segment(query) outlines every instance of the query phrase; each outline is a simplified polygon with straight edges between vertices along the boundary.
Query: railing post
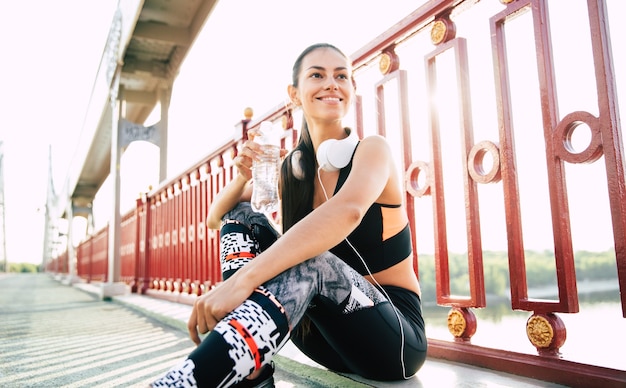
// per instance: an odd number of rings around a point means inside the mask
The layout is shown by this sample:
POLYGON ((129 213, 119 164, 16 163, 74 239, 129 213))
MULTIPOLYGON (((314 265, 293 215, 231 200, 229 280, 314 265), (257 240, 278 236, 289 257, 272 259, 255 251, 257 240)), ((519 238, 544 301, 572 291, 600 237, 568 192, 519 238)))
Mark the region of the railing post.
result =
POLYGON ((248 107, 244 109, 244 117, 245 117, 241 122, 241 134, 242 142, 244 142, 248 140, 248 124, 250 123, 254 113, 252 107, 248 107))
POLYGON ((142 256, 141 242, 143 222, 142 214, 144 207, 144 196, 140 195, 136 200, 135 217, 135 242, 134 246, 135 268, 135 272, 131 290, 132 293, 137 293, 141 291, 142 286, 145 275, 145 259, 143 255, 142 256))

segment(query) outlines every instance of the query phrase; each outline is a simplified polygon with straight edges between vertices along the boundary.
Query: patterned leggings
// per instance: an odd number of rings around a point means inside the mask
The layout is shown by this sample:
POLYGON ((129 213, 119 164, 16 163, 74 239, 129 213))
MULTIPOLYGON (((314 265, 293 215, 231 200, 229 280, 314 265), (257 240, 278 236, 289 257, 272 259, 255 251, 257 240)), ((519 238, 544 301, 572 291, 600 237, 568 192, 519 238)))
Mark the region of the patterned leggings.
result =
MULTIPOLYGON (((227 387, 235 384, 254 371, 270 363, 272 358, 290 338, 309 357, 330 369, 358 374, 364 377, 379 380, 395 380, 414 375, 423 363, 426 355, 426 341, 419 297, 412 292, 395 287, 385 287, 383 293, 340 259, 327 252, 289 269, 259 287, 247 300, 224 318, 217 325, 183 363, 173 368, 164 376, 153 383, 152 387, 227 387), (310 325, 299 324, 304 316, 310 325), (391 297, 393 304, 388 301, 387 296, 391 297), (292 334, 290 328, 297 325, 292 334)), ((226 214, 221 232, 221 262, 223 275, 225 279, 252 259, 279 236, 264 216, 251 210, 249 203, 242 203, 226 214)))

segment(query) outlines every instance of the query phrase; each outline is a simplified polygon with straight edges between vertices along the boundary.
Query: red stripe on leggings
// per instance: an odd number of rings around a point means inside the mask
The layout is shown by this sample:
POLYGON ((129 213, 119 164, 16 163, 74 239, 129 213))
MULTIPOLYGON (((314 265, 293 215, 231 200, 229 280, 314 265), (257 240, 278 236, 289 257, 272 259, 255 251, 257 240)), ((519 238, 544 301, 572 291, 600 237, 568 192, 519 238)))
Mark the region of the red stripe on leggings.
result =
POLYGON ((235 253, 229 254, 225 256, 225 260, 230 260, 240 258, 254 258, 255 256, 255 254, 248 252, 237 252, 239 253, 235 253))
POLYGON ((229 323, 241 336, 244 340, 250 349, 253 355, 255 362, 255 369, 259 369, 261 366, 260 353, 259 353, 257 345, 249 331, 236 320, 232 318, 229 323))

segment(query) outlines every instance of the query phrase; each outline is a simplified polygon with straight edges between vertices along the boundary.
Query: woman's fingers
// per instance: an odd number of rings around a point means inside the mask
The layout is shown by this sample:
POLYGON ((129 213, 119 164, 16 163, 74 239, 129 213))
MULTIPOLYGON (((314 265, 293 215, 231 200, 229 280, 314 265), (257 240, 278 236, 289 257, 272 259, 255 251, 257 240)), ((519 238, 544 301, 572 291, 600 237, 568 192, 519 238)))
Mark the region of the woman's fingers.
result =
POLYGON ((236 158, 233 161, 235 166, 241 174, 243 174, 247 179, 251 179, 252 175, 252 168, 254 160, 258 159, 258 153, 260 146, 256 143, 249 140, 245 142, 236 158))
POLYGON ((194 304, 191 315, 188 321, 188 325, 187 325, 190 337, 197 346, 201 343, 200 334, 205 334, 214 328, 217 324, 217 320, 212 313, 208 304, 205 304, 203 298, 198 298, 194 304))
POLYGON ((258 128, 254 128, 247 131, 247 135, 249 140, 254 140, 254 138, 258 135, 260 135, 260 128, 256 127, 258 128))
POLYGON ((196 310, 195 305, 192 311, 192 312, 187 324, 188 331, 191 339, 196 345, 200 345, 201 341, 198 330, 196 314, 196 310))

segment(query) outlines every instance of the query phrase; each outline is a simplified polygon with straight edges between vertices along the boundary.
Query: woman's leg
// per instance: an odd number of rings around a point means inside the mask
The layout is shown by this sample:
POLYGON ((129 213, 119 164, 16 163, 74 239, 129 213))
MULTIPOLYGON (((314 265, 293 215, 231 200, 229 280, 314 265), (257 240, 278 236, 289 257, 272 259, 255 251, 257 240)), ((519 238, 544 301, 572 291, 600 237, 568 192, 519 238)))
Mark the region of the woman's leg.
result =
MULTIPOLYGON (((351 339, 348 344, 355 342, 367 342, 368 338, 380 331, 389 332, 388 328, 378 325, 389 326, 394 324, 390 317, 395 317, 393 310, 382 294, 359 274, 334 255, 326 253, 287 270, 261 287, 247 300, 221 321, 190 356, 181 367, 172 369, 163 379, 156 382, 155 386, 183 386, 181 380, 202 386, 229 386, 243 379, 253 371, 267 365, 289 337, 290 327, 298 323, 314 299, 335 317, 346 317, 336 331, 331 329, 334 324, 331 319, 318 318, 318 326, 330 332, 323 334, 340 344, 331 333, 348 335, 351 339), (362 314, 352 315, 362 311, 374 309, 375 313, 361 318, 362 314), (361 320, 373 318, 376 324, 361 320), (361 333, 358 329, 368 326, 368 330, 361 333), (359 336, 349 334, 359 331, 359 336)), ((383 351, 399 354, 398 345, 391 344, 386 333, 385 340, 373 341, 366 349, 372 358, 383 351)), ((245 224, 247 211, 242 211, 235 221, 245 224)), ((355 366, 351 366, 355 372, 359 373, 355 366)), ((339 347, 338 353, 346 350, 339 347)))
MULTIPOLYGON (((151 386, 158 387, 230 386, 270 362, 263 362, 264 355, 269 352, 268 348, 280 346, 289 338, 284 335, 277 345, 272 338, 273 332, 288 333, 289 329, 284 314, 279 304, 274 303, 275 299, 268 295, 262 296, 263 288, 258 290, 239 308, 222 320, 218 325, 189 356, 184 362, 174 367, 151 386), (230 374, 218 381, 211 378, 220 370, 230 370, 230 374), (268 342, 270 346, 260 346, 253 343, 261 344, 268 342), (250 342, 249 347, 240 342, 250 342), (247 322, 248 318, 252 318, 254 322, 247 322), (254 367, 241 369, 245 365, 254 367), (249 353, 248 349, 257 349, 249 353), (263 332, 269 328, 269 333, 263 332)), ((265 216, 252 211, 249 203, 240 203, 225 215, 220 234, 220 261, 223 280, 227 279, 275 241, 279 235, 265 216)))
POLYGON ((223 224, 220 231, 220 261, 222 274, 224 281, 239 269, 275 242, 279 235, 265 215, 252 211, 251 207, 249 202, 242 202, 223 216, 223 224))
POLYGON ((301 351, 312 360, 320 364, 333 371, 337 372, 352 373, 351 369, 346 365, 341 356, 331 345, 312 321, 308 315, 305 315, 297 327, 293 330, 290 338, 293 344, 301 351))
POLYGON ((311 321, 312 330, 306 335, 298 337, 297 333, 292 334, 292 342, 306 354, 319 363, 334 371, 354 373, 367 378, 377 380, 399 380, 410 377, 416 373, 425 361, 427 344, 419 303, 419 299, 415 296, 417 303, 413 306, 416 308, 422 324, 417 324, 405 316, 390 302, 379 303, 372 307, 346 314, 339 314, 324 301, 313 306, 306 312, 311 321))

